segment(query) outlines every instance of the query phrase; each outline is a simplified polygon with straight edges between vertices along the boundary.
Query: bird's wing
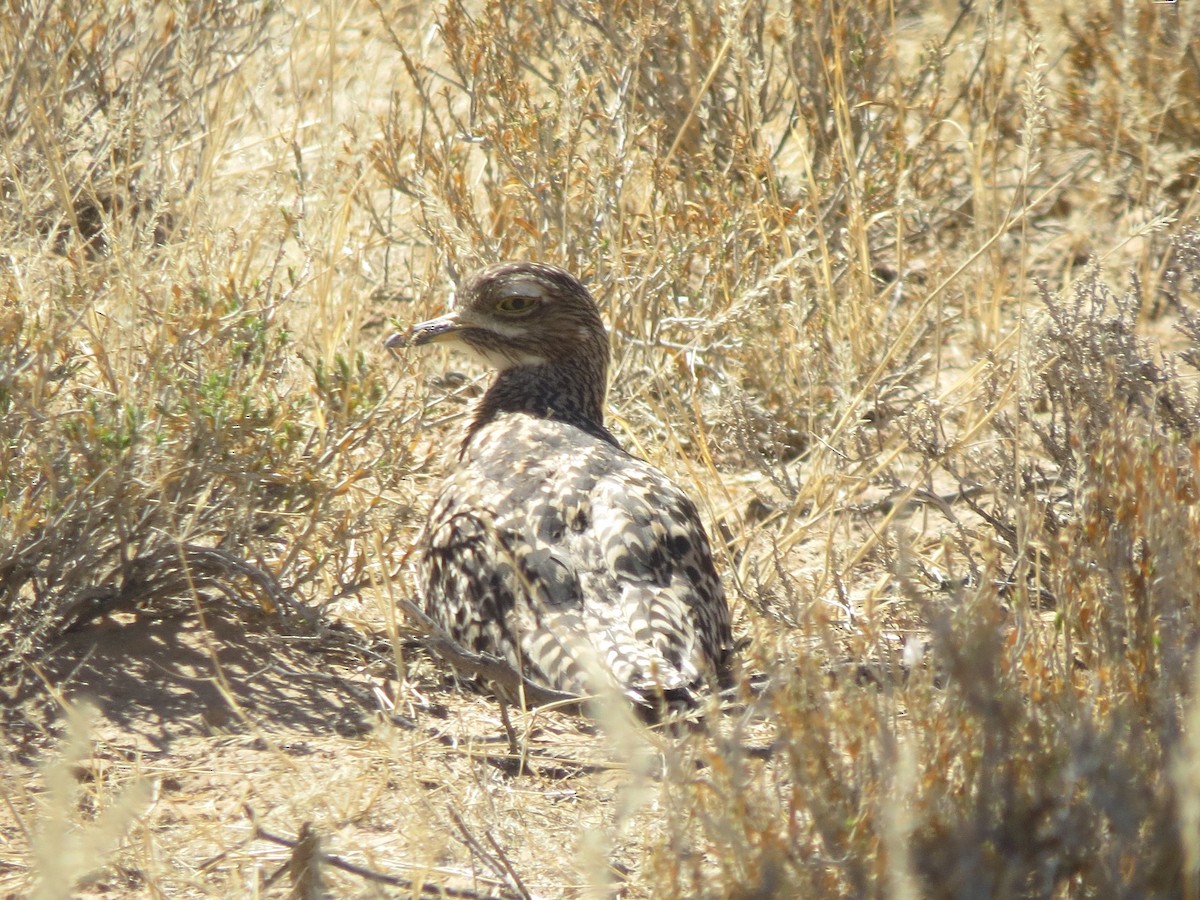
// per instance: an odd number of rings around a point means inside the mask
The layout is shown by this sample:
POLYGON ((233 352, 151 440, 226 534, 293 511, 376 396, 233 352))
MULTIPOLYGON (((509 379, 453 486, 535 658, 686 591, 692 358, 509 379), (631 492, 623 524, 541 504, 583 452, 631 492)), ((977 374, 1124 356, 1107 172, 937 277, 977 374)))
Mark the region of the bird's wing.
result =
POLYGON ((645 694, 679 692, 695 687, 723 668, 731 639, 726 601, 699 515, 689 498, 661 472, 641 460, 629 458, 620 467, 598 479, 591 493, 592 524, 575 539, 587 626, 608 667, 626 688, 645 694))
POLYGON ((427 550, 427 601, 431 614, 468 646, 504 656, 531 676, 557 690, 592 694, 607 682, 637 700, 686 693, 723 666, 730 642, 727 605, 699 516, 690 500, 658 470, 612 446, 551 422, 533 420, 507 434, 509 445, 495 444, 479 464, 469 461, 445 489, 433 512, 427 550), (540 452, 532 459, 527 451, 531 442, 540 452), (511 463, 503 449, 513 446, 511 463))

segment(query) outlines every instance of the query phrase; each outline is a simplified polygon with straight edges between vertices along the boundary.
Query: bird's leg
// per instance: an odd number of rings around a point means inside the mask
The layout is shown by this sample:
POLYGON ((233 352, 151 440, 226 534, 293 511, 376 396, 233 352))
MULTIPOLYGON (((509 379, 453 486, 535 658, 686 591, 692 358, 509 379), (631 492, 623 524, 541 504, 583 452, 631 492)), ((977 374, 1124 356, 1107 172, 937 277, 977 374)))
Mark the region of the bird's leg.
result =
POLYGON ((497 694, 501 721, 507 736, 511 753, 518 761, 517 776, 523 775, 525 756, 518 737, 508 714, 508 702, 501 696, 497 694))

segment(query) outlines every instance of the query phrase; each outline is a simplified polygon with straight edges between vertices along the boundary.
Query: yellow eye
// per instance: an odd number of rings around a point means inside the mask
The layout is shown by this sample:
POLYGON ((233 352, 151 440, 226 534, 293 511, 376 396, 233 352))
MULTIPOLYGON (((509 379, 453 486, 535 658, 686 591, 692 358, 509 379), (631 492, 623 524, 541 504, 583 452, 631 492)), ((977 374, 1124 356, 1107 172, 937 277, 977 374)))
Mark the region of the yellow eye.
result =
POLYGON ((538 302, 535 299, 530 297, 518 295, 511 295, 502 299, 497 303, 495 308, 501 312, 514 315, 520 315, 527 314, 533 311, 538 302))

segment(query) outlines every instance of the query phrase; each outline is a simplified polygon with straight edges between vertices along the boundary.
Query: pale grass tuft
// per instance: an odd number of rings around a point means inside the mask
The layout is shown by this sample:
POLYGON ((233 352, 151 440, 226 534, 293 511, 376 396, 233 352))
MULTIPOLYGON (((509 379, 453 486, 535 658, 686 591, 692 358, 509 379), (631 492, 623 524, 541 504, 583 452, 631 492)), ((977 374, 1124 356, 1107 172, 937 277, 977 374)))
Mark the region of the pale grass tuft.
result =
POLYGON ((46 790, 32 843, 32 857, 38 879, 31 895, 36 900, 57 900, 74 896, 81 883, 92 873, 106 866, 136 817, 144 811, 154 792, 149 778, 136 778, 122 786, 105 783, 102 769, 92 757, 91 726, 97 711, 86 704, 72 704, 65 711, 66 730, 57 756, 45 764, 42 774, 46 790))

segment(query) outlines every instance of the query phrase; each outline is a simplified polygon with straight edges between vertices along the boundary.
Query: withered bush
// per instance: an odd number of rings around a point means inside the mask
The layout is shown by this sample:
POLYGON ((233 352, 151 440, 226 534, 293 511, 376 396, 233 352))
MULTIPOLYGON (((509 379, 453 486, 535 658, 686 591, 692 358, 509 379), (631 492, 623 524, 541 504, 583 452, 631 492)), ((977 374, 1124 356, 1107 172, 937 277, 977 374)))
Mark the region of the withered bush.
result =
POLYGON ((360 356, 325 362, 293 338, 285 324, 297 274, 281 258, 290 223, 277 215, 276 231, 254 236, 276 252, 258 259, 208 227, 204 184, 228 122, 222 118, 221 92, 235 89, 239 65, 265 41, 273 19, 261 4, 199 2, 186 5, 126 4, 119 13, 94 4, 30 4, 24 16, 5 15, 0 25, 2 128, 0 139, 0 503, 0 673, 14 678, 65 634, 109 613, 129 609, 160 616, 197 602, 238 605, 313 626, 321 604, 362 584, 362 559, 349 549, 372 513, 345 505, 345 492, 363 473, 362 446, 371 440, 383 384, 360 356))
MULTIPOLYGON (((897 598, 921 624, 923 651, 887 654, 884 678, 845 678, 819 649, 839 646, 841 629, 819 601, 791 626, 815 652, 797 657, 778 627, 760 635, 758 664, 771 676, 766 693, 749 707, 771 723, 771 766, 738 748, 745 723, 723 726, 729 754, 705 777, 663 786, 673 825, 653 865, 672 896, 707 894, 865 896, 1176 896, 1190 876, 1185 861, 1198 845, 1181 816, 1200 761, 1184 738, 1200 631, 1200 573, 1194 551, 1200 544, 1199 448, 1193 431, 1197 396, 1185 360, 1193 349, 1157 362, 1136 330, 1142 299, 1138 283, 1117 297, 1095 267, 1066 297, 1043 292, 1047 313, 1031 334, 1026 391, 1017 398, 1005 440, 1010 452, 987 456, 974 477, 997 488, 1026 485, 1036 497, 980 505, 968 552, 974 577, 925 587, 912 559, 894 558, 897 598), (1030 469, 1014 479, 1008 465, 1030 469)), ((1196 309, 1195 233, 1186 233, 1173 250, 1185 269, 1172 281, 1192 288, 1171 301, 1196 309)))

